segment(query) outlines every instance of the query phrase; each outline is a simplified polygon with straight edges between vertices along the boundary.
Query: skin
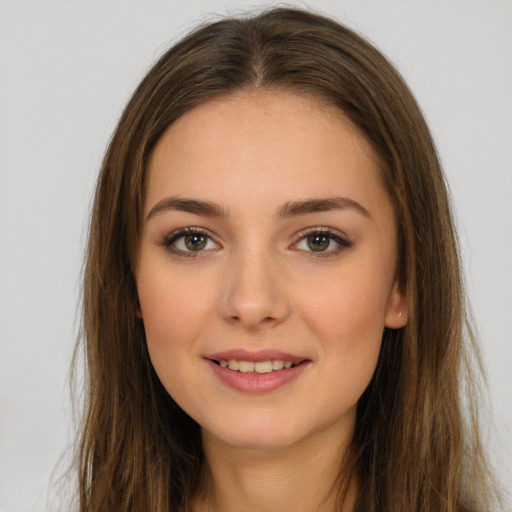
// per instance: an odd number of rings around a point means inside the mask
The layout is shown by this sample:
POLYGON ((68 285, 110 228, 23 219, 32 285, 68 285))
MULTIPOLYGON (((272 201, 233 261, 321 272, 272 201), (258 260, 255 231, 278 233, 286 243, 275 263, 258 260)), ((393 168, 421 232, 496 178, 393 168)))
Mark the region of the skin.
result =
MULTIPOLYGON (((294 510, 334 510, 334 495, 330 490, 338 473, 340 461, 353 434, 357 402, 369 382, 376 366, 384 327, 401 328, 407 321, 405 298, 395 278, 397 254, 397 231, 393 208, 381 182, 377 157, 366 140, 340 111, 313 97, 289 93, 243 91, 205 102, 179 118, 160 139, 149 162, 142 237, 135 272, 140 304, 151 360, 162 383, 181 407, 201 425, 208 468, 208 491, 196 504, 196 510, 294 510), (276 349, 301 356, 309 362, 297 379, 268 393, 248 393, 233 389, 216 377, 204 356, 229 349, 276 349), (361 206, 276 217, 285 203, 337 197, 347 198, 361 206), (218 203, 224 217, 188 212, 160 206, 170 196, 218 203), (206 236, 203 250, 189 251, 182 236, 169 245, 170 235, 185 227, 201 228, 206 236), (332 240, 324 251, 312 251, 306 234, 330 229, 346 246, 332 240)), ((358 478, 352 478, 343 510, 352 510, 358 478)))

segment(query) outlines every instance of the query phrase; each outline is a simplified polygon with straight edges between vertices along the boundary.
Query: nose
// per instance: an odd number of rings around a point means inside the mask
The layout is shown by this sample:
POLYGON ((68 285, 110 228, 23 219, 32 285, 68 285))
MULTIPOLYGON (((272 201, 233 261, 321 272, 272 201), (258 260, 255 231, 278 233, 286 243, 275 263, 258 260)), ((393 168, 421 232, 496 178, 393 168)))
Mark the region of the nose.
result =
POLYGON ((290 304, 285 284, 282 270, 280 271, 279 266, 272 258, 270 254, 261 251, 234 255, 227 264, 223 285, 218 304, 219 314, 226 320, 250 330, 256 330, 266 326, 271 326, 279 324, 287 318, 290 312, 290 304))

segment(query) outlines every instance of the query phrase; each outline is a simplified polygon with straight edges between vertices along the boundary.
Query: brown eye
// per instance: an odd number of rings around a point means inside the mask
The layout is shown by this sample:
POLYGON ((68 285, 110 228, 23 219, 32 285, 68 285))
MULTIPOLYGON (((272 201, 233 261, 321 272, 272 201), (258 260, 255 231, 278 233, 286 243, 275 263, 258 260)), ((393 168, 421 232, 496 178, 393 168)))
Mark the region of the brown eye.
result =
POLYGON ((353 245, 341 232, 335 231, 329 228, 321 227, 317 229, 310 229, 299 234, 299 240, 292 246, 309 256, 325 257, 330 256, 336 256, 342 252, 353 245))
POLYGON ((196 233, 184 237, 184 243, 186 247, 189 251, 199 251, 205 248, 207 244, 208 238, 204 235, 196 233))
POLYGON ((190 256, 211 250, 219 249, 220 247, 209 235, 198 228, 185 228, 173 233, 163 240, 163 246, 171 252, 178 255, 190 256))
POLYGON ((321 234, 315 234, 307 237, 306 242, 307 240, 307 245, 310 250, 314 252, 321 252, 326 251, 329 247, 331 241, 331 237, 321 234))

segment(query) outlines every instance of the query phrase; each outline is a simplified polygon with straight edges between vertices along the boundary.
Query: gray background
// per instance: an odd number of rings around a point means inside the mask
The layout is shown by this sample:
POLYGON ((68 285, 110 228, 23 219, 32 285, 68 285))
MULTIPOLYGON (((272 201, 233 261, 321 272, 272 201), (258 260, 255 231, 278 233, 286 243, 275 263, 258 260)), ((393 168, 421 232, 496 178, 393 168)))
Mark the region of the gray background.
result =
MULTIPOLYGON (((49 487, 49 478, 67 444, 72 441, 73 425, 67 378, 77 326, 76 316, 82 253, 92 189, 105 147, 127 98, 155 58, 170 44, 199 22, 223 14, 270 3, 220 0, 186 1, 0 1, 0 511, 9 512, 57 510, 45 500, 49 487)), ((484 421, 491 426, 489 446, 505 488, 511 491, 512 377, 512 4, 511 0, 419 1, 340 0, 336 1, 311 1, 308 5, 334 16, 365 34, 395 62, 417 96, 435 136, 453 194, 460 231, 468 286, 487 364, 492 418, 484 421)), ((305 7, 302 1, 288 3, 305 7)))

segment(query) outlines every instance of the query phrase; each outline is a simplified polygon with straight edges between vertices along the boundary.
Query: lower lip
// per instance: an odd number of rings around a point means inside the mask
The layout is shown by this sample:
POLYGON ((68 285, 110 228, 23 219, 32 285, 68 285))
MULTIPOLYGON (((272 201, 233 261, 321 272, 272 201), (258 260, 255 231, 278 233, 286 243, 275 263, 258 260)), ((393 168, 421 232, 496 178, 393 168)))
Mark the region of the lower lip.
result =
POLYGON ((206 360, 213 372, 215 376, 225 384, 236 390, 249 393, 265 393, 273 391, 282 387, 292 382, 298 378, 309 365, 309 361, 305 361, 296 366, 286 369, 260 374, 255 372, 245 373, 224 368, 217 364, 211 360, 206 360))

